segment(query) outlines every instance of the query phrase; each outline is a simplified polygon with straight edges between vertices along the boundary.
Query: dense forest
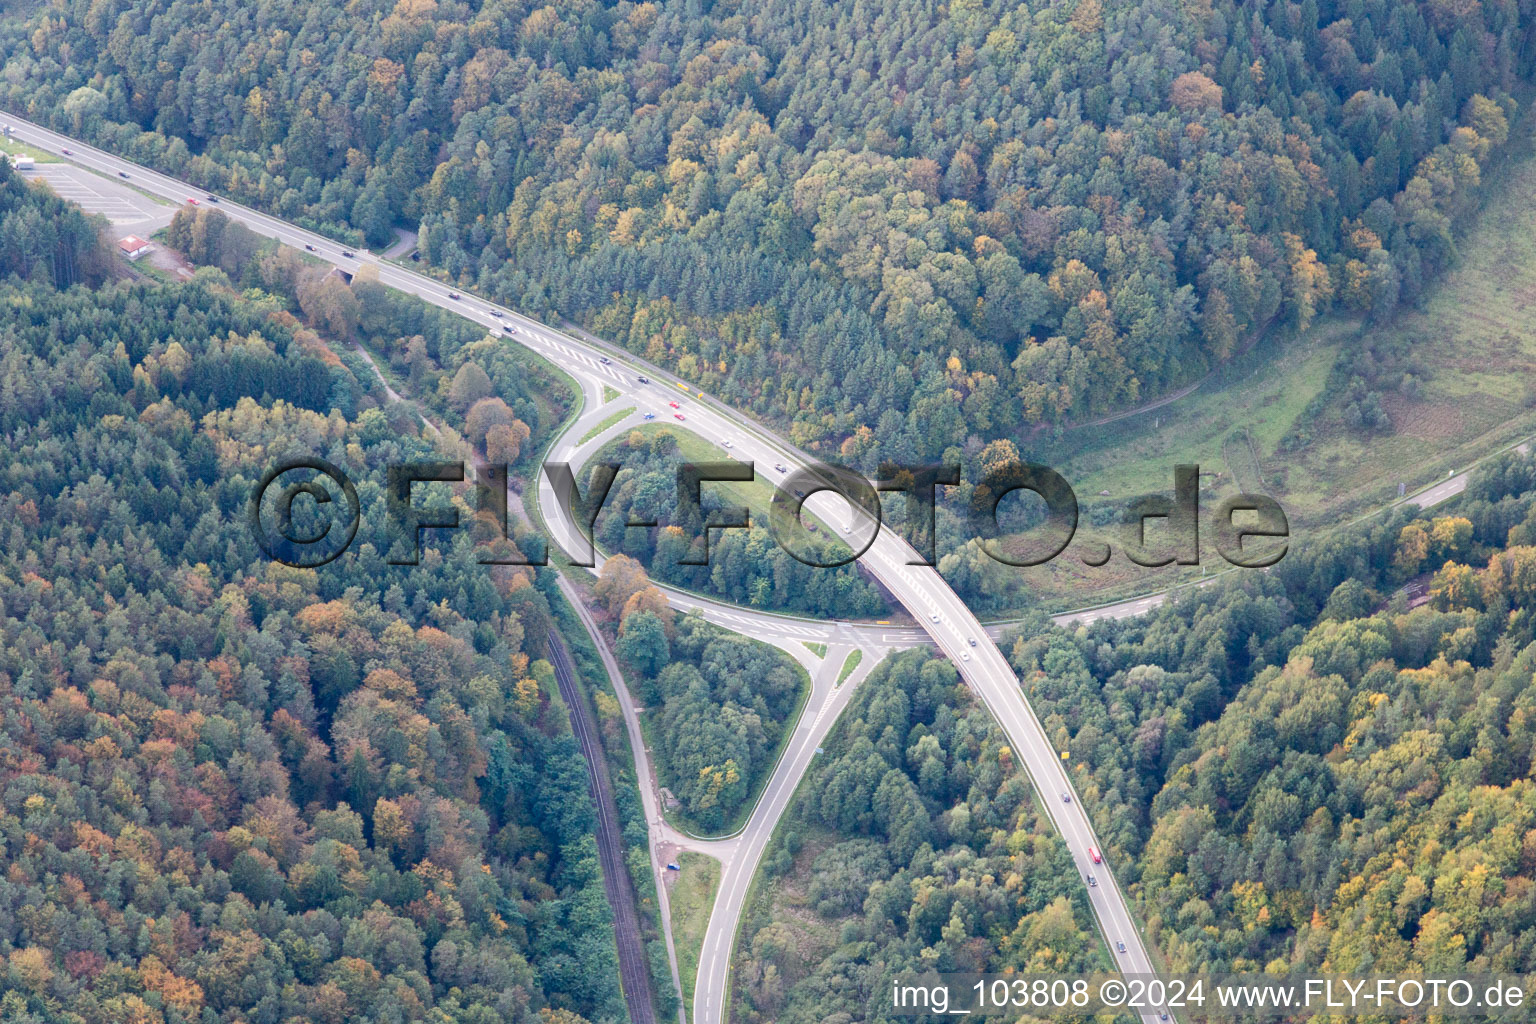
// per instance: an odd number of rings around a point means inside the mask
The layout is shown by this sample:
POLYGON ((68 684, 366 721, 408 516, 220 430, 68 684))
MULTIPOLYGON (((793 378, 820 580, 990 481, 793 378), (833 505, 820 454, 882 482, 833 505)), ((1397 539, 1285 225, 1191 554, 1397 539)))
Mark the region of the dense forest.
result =
MULTIPOLYGON (((269 294, 233 291, 215 270, 180 285, 111 281, 59 291, 38 264, 0 285, 0 302, 21 313, 0 325, 0 657, 0 841, 7 865, 0 892, 0 1016, 17 1021, 360 1021, 414 1018, 575 1022, 623 1020, 610 918, 599 873, 585 772, 541 653, 551 611, 526 570, 486 569, 471 530, 430 548, 417 567, 389 566, 371 539, 323 570, 288 569, 261 556, 244 522, 254 479, 280 454, 316 453, 354 472, 366 523, 383 522, 383 465, 437 454, 415 435, 394 431, 362 382, 269 294), (335 394, 355 395, 354 413, 333 405, 335 394)), ((10 217, 52 216, 54 199, 16 185, 0 165, 0 195, 10 217)), ((88 231, 61 242, 78 268, 110 265, 88 231)))
POLYGON ((1536 803, 1531 786, 1536 626, 1530 614, 1536 534, 1536 459, 1511 453, 1481 468, 1451 514, 1398 515, 1292 554, 1271 573, 1200 590, 1141 619, 1067 631, 1034 622, 1013 645, 1011 658, 1048 732, 1071 754, 1075 781, 1092 809, 1110 861, 1138 902, 1153 939, 1175 970, 1490 971, 1526 972, 1536 963, 1536 913, 1530 897, 1536 864, 1536 803), (1411 582, 1426 588, 1417 601, 1402 586, 1411 582))
POLYGON ((892 1021, 890 980, 905 972, 1078 972, 1113 968, 1095 933, 1086 897, 1069 853, 1037 808, 1029 785, 989 713, 968 693, 951 664, 926 651, 910 651, 881 663, 862 685, 800 788, 764 859, 765 884, 746 912, 735 964, 735 1019, 755 1022, 892 1021), (792 904, 773 904, 773 893, 794 892, 792 904))
POLYGON ((708 835, 738 826, 775 765, 782 740, 808 684, 804 671, 786 654, 766 644, 711 625, 694 613, 678 618, 635 560, 621 554, 607 559, 593 593, 615 635, 615 651, 630 673, 632 691, 638 704, 646 709, 647 736, 659 782, 679 801, 678 810, 688 827, 708 835))
MULTIPOLYGON (((831 568, 803 563, 775 540, 766 525, 764 510, 754 511, 750 529, 709 530, 707 564, 685 564, 682 559, 704 560, 704 518, 715 508, 739 503, 721 495, 722 484, 702 484, 700 508, 685 508, 677 499, 677 468, 684 460, 675 432, 665 429, 652 433, 633 431, 603 447, 588 464, 610 462, 621 466, 594 525, 593 537, 605 551, 625 554, 645 564, 655 579, 750 606, 830 618, 872 617, 888 611, 878 588, 852 564, 831 568), (629 527, 631 522, 657 524, 651 527, 629 527)), ((829 563, 848 554, 840 539, 832 540, 818 527, 826 553, 816 556, 829 563), (830 552, 834 543, 842 554, 830 552)), ((800 535, 790 542, 796 545, 818 543, 815 536, 800 535)))
POLYGON ((1475 205, 1484 168, 1509 135, 1516 100, 1533 71, 1530 12, 1523 5, 1466 0, 1274 0, 899 1, 882 5, 676 0, 547 6, 407 0, 339 6, 180 0, 69 0, 0 18, 0 104, 302 223, 381 246, 397 227, 418 229, 425 266, 535 314, 571 316, 760 416, 790 426, 796 442, 856 459, 936 457, 947 449, 1132 403, 1201 374, 1273 323, 1302 326, 1330 307, 1383 317, 1456 257, 1455 226, 1475 205))

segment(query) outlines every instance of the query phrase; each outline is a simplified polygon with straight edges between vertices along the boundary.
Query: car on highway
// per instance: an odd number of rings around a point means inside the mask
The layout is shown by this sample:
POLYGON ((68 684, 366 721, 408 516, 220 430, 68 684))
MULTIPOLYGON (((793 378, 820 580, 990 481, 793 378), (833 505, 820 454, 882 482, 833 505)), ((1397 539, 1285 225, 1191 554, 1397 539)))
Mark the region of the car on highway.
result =
POLYGON ((611 359, 605 356, 601 356, 599 360, 600 364, 605 365, 611 365, 611 359))
POLYGON ((680 408, 679 402, 674 401, 670 401, 667 403, 671 408, 676 409, 680 408))
POLYGON ((67 148, 61 149, 61 153, 66 156, 73 155, 71 150, 67 148))
POLYGON ((308 251, 313 252, 317 250, 314 245, 306 243, 303 247, 308 251))
POLYGON ((936 613, 930 614, 930 620, 934 623, 940 622, 940 616, 936 613))
POLYGON ((1124 955, 1127 951, 1127 947, 1123 941, 1119 941, 1117 944, 1117 951, 1124 955))
POLYGON ((1096 864, 1102 864, 1102 857, 1096 846, 1090 846, 1088 850, 1091 860, 1096 864))
POLYGON ((970 655, 968 651, 962 651, 960 656, 962 661, 968 662, 970 660, 970 655))
POLYGON ((649 378, 645 376, 641 375, 636 378, 637 382, 641 384, 650 384, 651 382, 649 378))
POLYGON ((1095 876, 1089 875, 1087 878, 1087 884, 1091 887, 1097 887, 1097 881, 1095 876))
POLYGON ((516 328, 510 325, 503 325, 504 330, 510 335, 514 335, 518 333, 516 328))
POLYGON ((1064 792, 1061 794, 1062 802, 1069 804, 1072 802, 1071 794, 1064 792))
POLYGON ((844 533, 851 533, 851 525, 845 523, 842 528, 844 533))
POLYGON ((351 250, 342 250, 341 255, 347 258, 353 258, 354 254, 351 250))
POLYGON ((646 412, 643 417, 646 420, 653 420, 655 417, 655 413, 651 412, 646 412))
POLYGON ((978 646, 978 641, 973 637, 969 637, 968 642, 969 646, 973 647, 973 648, 978 646))
POLYGON ((686 416, 681 412, 677 412, 673 414, 676 420, 682 421, 686 420, 686 416))
POLYGON ((449 292, 449 299, 457 300, 461 299, 460 293, 454 292, 449 292))
POLYGON ((117 172, 118 176, 125 179, 129 178, 128 173, 121 170, 117 172))
POLYGON ((726 439, 722 441, 723 448, 730 449, 734 447, 733 443, 730 439, 726 439))
POLYGON ((195 206, 199 205, 199 201, 197 199, 189 197, 185 202, 189 205, 195 206))
POLYGON ((781 473, 787 473, 787 468, 784 464, 780 463, 776 463, 774 468, 781 473))
POLYGON ((208 194, 204 197, 207 202, 218 204, 220 201, 216 195, 208 194))
POLYGON ((503 318, 503 314, 496 310, 489 310, 489 315, 495 318, 499 319, 503 318))

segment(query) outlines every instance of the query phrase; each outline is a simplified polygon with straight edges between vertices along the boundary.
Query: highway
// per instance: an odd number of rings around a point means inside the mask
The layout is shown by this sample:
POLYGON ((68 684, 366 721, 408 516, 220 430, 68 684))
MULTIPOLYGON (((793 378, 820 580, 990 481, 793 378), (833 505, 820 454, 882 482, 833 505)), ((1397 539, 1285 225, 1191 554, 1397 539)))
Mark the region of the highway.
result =
MULTIPOLYGON (((1097 882, 1087 888, 1088 900, 1112 952, 1123 941, 1128 952, 1114 955, 1123 972, 1153 974, 1152 964, 1109 866, 1093 864, 1087 850, 1100 845, 1059 757, 1026 700, 1025 693, 992 639, 1006 624, 985 628, 931 567, 912 564, 916 553, 891 531, 880 530, 860 563, 897 598, 923 629, 812 622, 744 610, 673 590, 668 597, 681 607, 695 606, 727 627, 758 636, 772 630, 776 638, 828 643, 843 629, 846 640, 887 647, 923 642, 937 644, 993 713, 1036 786, 1081 875, 1097 882)), ((662 421, 680 412, 687 418, 678 424, 716 442, 730 438, 734 454, 750 459, 772 476, 777 462, 791 471, 807 464, 807 458, 765 429, 703 398, 674 377, 638 364, 624 351, 564 334, 512 311, 469 296, 454 298, 452 287, 361 252, 347 257, 342 245, 240 204, 222 200, 217 208, 255 231, 311 254, 350 273, 372 266, 383 283, 460 314, 580 376, 610 386, 662 421), (649 375, 654 383, 640 384, 640 375, 649 375)), ((1 115, 21 140, 56 154, 70 148, 73 163, 115 178, 125 175, 132 186, 175 202, 204 197, 204 191, 8 115, 1 115)), ((713 918, 694 1001, 697 1024, 718 1024, 725 1016, 724 994, 732 931, 715 928, 713 918)), ((1056 617, 1063 624, 1139 614, 1157 606, 1166 595, 1156 594, 1056 617)), ((809 502, 813 514, 858 538, 867 527, 836 497, 820 493, 809 502)), ((1468 480, 1465 470, 1403 500, 1425 509, 1461 492, 1468 480)), ((758 819, 793 791, 785 787, 760 806, 743 838, 765 843, 775 818, 758 819)), ((830 726, 836 707, 818 708, 818 718, 830 726)), ((756 859, 748 858, 738 877, 749 879, 756 859)), ((845 685, 829 696, 853 692, 845 685)), ((716 913, 735 918, 717 904, 716 913)))
MULTIPOLYGON (((1026 700, 1017 677, 980 622, 931 566, 919 565, 916 553, 891 530, 878 530, 859 562, 904 606, 994 714, 1016 755, 1029 773, 1085 884, 1088 901, 1111 951, 1123 942, 1126 953, 1112 953, 1122 972, 1153 974, 1152 963, 1109 865, 1092 863, 1088 849, 1099 844, 1082 801, 1076 797, 1058 754, 1026 700)), ((639 402, 653 404, 661 395, 662 408, 685 415, 688 428, 714 441, 732 440, 734 453, 766 468, 783 463, 788 473, 809 464, 809 459, 742 415, 704 400, 676 378, 636 366, 625 351, 577 340, 508 309, 468 296, 459 297, 452 287, 363 253, 348 257, 337 243, 255 210, 225 200, 218 209, 258 233, 304 250, 349 272, 373 266, 380 282, 461 314, 562 367, 596 379, 639 402), (649 373, 654 383, 640 383, 641 373, 649 373)), ((204 191, 14 117, 2 115, 21 140, 57 154, 67 147, 74 162, 111 176, 125 176, 134 186, 177 202, 204 197, 204 191)), ((709 972, 707 954, 695 993, 695 1024, 719 1024, 724 1018, 725 964, 709 972)), ((857 547, 872 526, 834 495, 819 492, 806 503, 817 517, 846 531, 857 547)), ((1152 1024, 1158 1016, 1150 1012, 1142 1018, 1152 1024)))

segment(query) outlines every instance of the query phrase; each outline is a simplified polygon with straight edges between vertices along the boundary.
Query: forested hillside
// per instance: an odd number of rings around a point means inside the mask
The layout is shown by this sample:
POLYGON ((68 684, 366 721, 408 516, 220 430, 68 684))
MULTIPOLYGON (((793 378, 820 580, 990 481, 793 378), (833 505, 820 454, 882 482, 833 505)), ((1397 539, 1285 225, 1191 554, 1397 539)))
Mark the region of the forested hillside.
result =
MULTIPOLYGON (((207 270, 184 286, 113 282, 56 292, 49 280, 0 283, 0 431, 6 440, 0 459, 0 842, 7 868, 0 883, 0 1016, 15 1021, 366 1021, 405 1020, 620 1021, 624 1014, 583 766, 540 654, 550 612, 526 570, 486 570, 468 530, 426 553, 419 567, 388 566, 372 542, 318 571, 283 568, 258 552, 243 516, 253 482, 278 455, 320 454, 357 475, 365 522, 383 523, 383 465, 435 454, 413 434, 394 431, 361 382, 269 295, 236 292, 207 270)), ((11 217, 52 216, 51 200, 30 189, 17 194, 0 164, 0 190, 11 217)), ((86 232, 73 239, 75 266, 108 265, 86 232)))
POLYGON ((1087 900, 1068 852, 1037 808, 1027 776, 1020 771, 989 713, 967 692, 951 664, 926 651, 910 651, 879 665, 862 686, 800 788, 765 857, 758 897, 746 910, 736 961, 734 1016, 749 1022, 894 1021, 889 995, 892 978, 906 972, 1082 972, 1113 967, 1093 930, 1087 900))
POLYGON ((1198 375, 1274 321, 1302 325, 1330 306, 1380 315, 1413 298, 1455 254, 1454 224, 1475 204, 1483 167, 1507 136, 1516 93, 1535 69, 1526 7, 1492 2, 1149 0, 902 0, 877 6, 807 2, 573 2, 552 6, 407 0, 342 5, 175 0, 74 0, 0 23, 4 106, 300 221, 383 245, 395 226, 420 227, 426 264, 533 313, 570 315, 761 416, 791 424, 796 441, 857 458, 934 456, 965 441, 1126 405, 1198 375))
POLYGON ((1258 971, 1274 965, 1305 971, 1529 971, 1536 960, 1532 883, 1536 869, 1536 794, 1531 785, 1536 626, 1531 616, 1536 516, 1536 460, 1511 453, 1482 468, 1452 513, 1413 519, 1404 514, 1294 554, 1269 575, 1225 587, 1209 586, 1140 620, 1026 634, 1011 657, 1048 732, 1071 755, 1075 780, 1092 810, 1109 859, 1139 903, 1151 937, 1176 970, 1258 971), (1398 587, 1411 579, 1428 583, 1429 601, 1411 609, 1398 587))

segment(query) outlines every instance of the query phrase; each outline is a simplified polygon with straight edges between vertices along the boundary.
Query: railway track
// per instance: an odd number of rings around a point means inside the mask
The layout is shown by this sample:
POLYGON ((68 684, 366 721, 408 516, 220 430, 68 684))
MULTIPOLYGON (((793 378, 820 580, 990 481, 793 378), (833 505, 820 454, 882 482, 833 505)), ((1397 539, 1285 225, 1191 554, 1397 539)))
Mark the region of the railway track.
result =
POLYGON ((606 894, 613 913, 621 986, 633 1024, 656 1024, 648 960, 640 931, 635 894, 623 856, 622 835, 603 748, 583 694, 576 685, 574 665, 562 638, 553 629, 548 636, 549 655, 562 697, 569 711, 571 726, 587 765, 590 786, 597 809, 597 844, 606 894))

